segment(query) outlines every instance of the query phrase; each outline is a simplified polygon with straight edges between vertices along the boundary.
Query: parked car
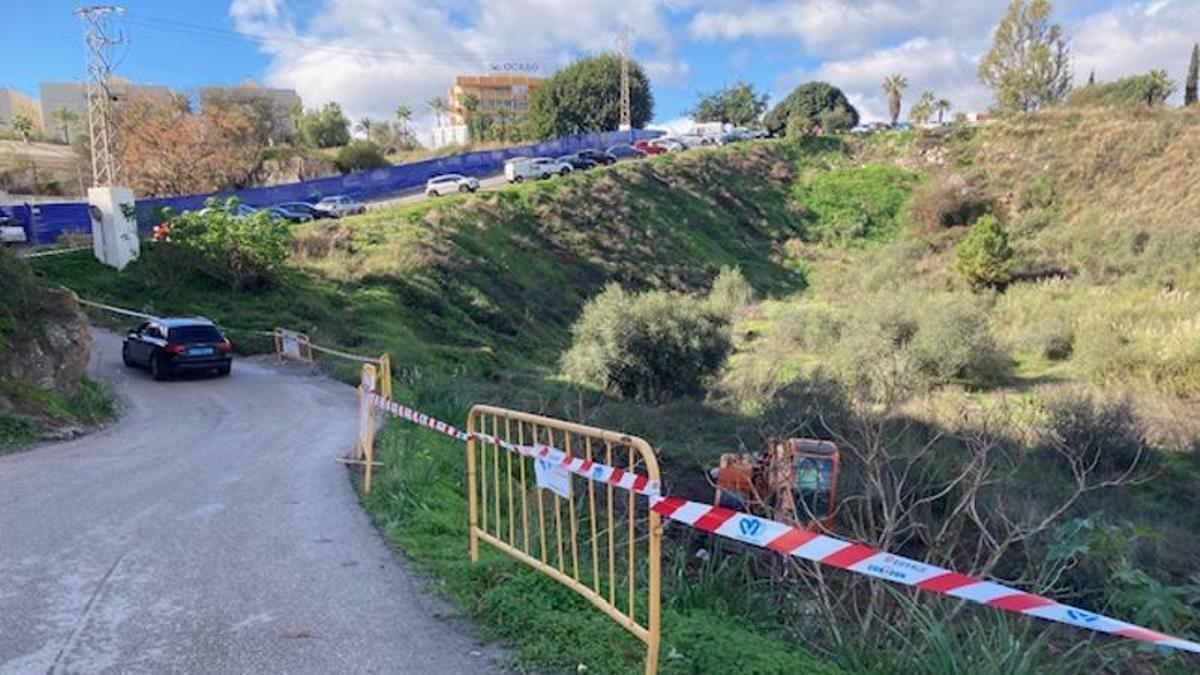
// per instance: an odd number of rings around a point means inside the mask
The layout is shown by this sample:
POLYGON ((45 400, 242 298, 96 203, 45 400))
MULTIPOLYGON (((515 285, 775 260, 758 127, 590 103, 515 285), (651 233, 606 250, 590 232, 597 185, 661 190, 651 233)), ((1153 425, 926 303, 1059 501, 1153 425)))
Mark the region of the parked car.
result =
MULTIPOLYGON (((245 217, 258 211, 259 209, 244 203, 238 202, 233 208, 231 212, 232 216, 236 218, 245 217)), ((215 210, 220 210, 224 207, 218 207, 214 208, 208 207, 200 209, 199 214, 204 215, 212 212, 215 210)))
POLYGON ((313 204, 306 202, 287 202, 276 205, 285 208, 290 211, 307 214, 314 220, 324 218, 328 218, 332 217, 330 213, 316 208, 313 204))
POLYGON ((686 149, 702 146, 717 145, 720 138, 703 134, 684 134, 679 136, 666 139, 662 139, 671 142, 675 142, 681 145, 686 149))
POLYGON ((597 166, 597 162, 583 157, 578 154, 572 154, 559 157, 557 161, 568 164, 575 170, 586 170, 591 169, 597 166))
POLYGON ((617 157, 610 152, 597 149, 585 149, 576 153, 579 157, 590 160, 599 165, 610 165, 616 163, 617 157))
POLYGON ((314 205, 314 208, 328 213, 332 217, 339 218, 349 215, 366 213, 366 205, 346 195, 338 195, 326 197, 322 199, 314 205))
POLYGON ((617 160, 628 159, 640 159, 648 156, 645 151, 628 144, 620 144, 609 147, 605 152, 617 160))
POLYGON ((511 160, 505 163, 505 177, 508 182, 515 183, 528 179, 546 179, 554 175, 566 175, 573 170, 570 164, 547 157, 540 157, 536 158, 522 158, 511 160))
POLYGON ((230 374, 232 365, 232 344, 211 321, 202 317, 176 318, 150 319, 129 330, 123 341, 122 356, 125 366, 147 368, 155 380, 163 380, 175 374, 186 372, 210 371, 222 376, 230 374))
POLYGON ((446 174, 433 177, 427 181, 425 188, 425 195, 433 197, 455 192, 476 192, 480 186, 476 178, 459 174, 446 174))
POLYGON ((632 147, 646 155, 652 156, 666 153, 668 148, 646 140, 638 140, 633 143, 632 147))
POLYGON ((295 207, 279 204, 268 209, 271 213, 288 222, 293 223, 305 223, 313 220, 314 216, 310 213, 295 207))
POLYGON ((26 242, 26 235, 25 230, 17 220, 0 212, 0 244, 14 244, 26 242))

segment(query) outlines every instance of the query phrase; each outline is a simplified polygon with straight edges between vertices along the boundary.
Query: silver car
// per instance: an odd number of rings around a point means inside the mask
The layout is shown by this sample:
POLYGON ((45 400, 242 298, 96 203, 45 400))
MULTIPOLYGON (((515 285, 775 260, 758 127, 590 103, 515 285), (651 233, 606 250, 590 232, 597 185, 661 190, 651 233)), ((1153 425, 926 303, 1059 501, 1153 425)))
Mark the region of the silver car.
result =
POLYGON ((333 196, 325 197, 315 204, 313 208, 328 214, 333 217, 340 218, 347 215, 366 213, 366 205, 348 196, 342 195, 333 196))

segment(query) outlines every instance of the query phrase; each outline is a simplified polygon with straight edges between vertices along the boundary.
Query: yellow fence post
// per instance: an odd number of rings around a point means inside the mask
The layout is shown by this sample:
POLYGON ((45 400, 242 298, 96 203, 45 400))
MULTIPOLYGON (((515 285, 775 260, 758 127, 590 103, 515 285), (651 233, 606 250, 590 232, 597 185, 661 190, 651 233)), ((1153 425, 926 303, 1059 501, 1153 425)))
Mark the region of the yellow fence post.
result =
POLYGON ((512 493, 517 488, 509 460, 502 472, 498 454, 502 443, 544 445, 553 447, 584 468, 604 462, 618 470, 658 482, 661 476, 653 448, 644 440, 621 433, 492 406, 475 405, 467 419, 467 479, 470 559, 477 563, 480 540, 574 590, 646 645, 645 673, 656 674, 661 641, 661 518, 633 491, 617 497, 610 482, 603 493, 594 489, 594 481, 566 471, 557 461, 552 464, 524 453, 508 455, 510 460, 518 463, 520 511, 512 493), (532 461, 537 481, 527 487, 525 466, 532 461), (627 526, 614 527, 614 513, 622 511, 627 526), (547 540, 553 538, 558 558, 548 555, 547 540), (599 536, 602 513, 608 515, 605 536, 599 536), (587 491, 577 491, 573 485, 580 479, 589 483, 587 491), (605 456, 593 458, 593 446, 605 448, 605 456), (561 501, 566 500, 567 527, 563 527, 561 501), (596 496, 606 496, 606 510, 598 508, 596 496), (543 489, 553 492, 553 500, 543 500, 543 489), (563 537, 570 538, 569 559, 563 537), (644 565, 638 560, 643 550, 647 561, 644 565), (531 543, 541 543, 535 556, 531 543), (500 499, 506 485, 509 499, 500 499), (537 511, 537 518, 529 518, 530 509, 537 511), (530 487, 536 500, 526 497, 530 487), (493 448, 490 459, 486 447, 493 448))
POLYGON ((392 378, 390 358, 390 354, 384 353, 379 360, 379 391, 384 398, 391 399, 393 391, 392 386, 392 378))
POLYGON ((373 456, 375 407, 370 398, 377 388, 377 374, 375 366, 371 364, 364 364, 360 386, 360 429, 359 446, 360 454, 365 466, 363 488, 364 494, 369 494, 371 489, 373 473, 373 456))

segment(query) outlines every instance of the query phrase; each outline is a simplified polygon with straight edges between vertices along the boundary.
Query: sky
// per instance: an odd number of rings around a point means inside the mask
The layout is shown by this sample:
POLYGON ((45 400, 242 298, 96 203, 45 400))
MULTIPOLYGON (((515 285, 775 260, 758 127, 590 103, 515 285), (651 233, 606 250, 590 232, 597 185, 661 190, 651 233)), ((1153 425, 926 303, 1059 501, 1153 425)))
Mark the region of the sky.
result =
MULTIPOLYGON (((125 39, 116 73, 131 80, 161 84, 186 91, 209 84, 236 84, 247 79, 297 90, 308 108, 337 100, 351 118, 391 118, 397 105, 409 106, 419 127, 432 124, 427 100, 445 93, 455 75, 511 69, 545 76, 583 54, 615 50, 621 25, 633 28, 633 51, 651 79, 657 125, 680 126, 699 95, 742 80, 778 101, 799 83, 820 78, 842 88, 866 120, 884 119, 887 106, 879 83, 890 73, 902 73, 909 79, 908 101, 928 89, 966 113, 986 110, 992 98, 976 77, 977 65, 1008 0, 492 0, 128 0, 118 26, 125 39)), ((1181 85, 1193 42, 1200 40, 1200 0, 1121 2, 1114 0, 1055 0, 1054 17, 1069 37, 1076 80, 1082 83, 1093 69, 1101 81, 1162 67, 1181 85)), ((80 80, 85 72, 82 28, 72 13, 79 0, 0 0, 0 13, 9 27, 0 43, 0 87, 12 87, 36 96, 38 81, 80 80)))

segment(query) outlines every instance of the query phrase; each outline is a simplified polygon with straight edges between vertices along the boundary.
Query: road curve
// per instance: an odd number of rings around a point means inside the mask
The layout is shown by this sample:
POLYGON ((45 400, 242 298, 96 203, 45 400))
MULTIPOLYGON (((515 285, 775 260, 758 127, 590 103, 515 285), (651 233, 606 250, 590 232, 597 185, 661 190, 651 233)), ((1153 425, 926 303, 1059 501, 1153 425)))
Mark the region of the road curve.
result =
POLYGON ((98 332, 92 355, 93 376, 110 381, 125 407, 120 423, 91 436, 0 458, 0 673, 94 672, 317 673, 455 673, 500 671, 505 655, 481 644, 444 603, 428 596, 371 525, 336 457, 348 451, 355 433, 355 401, 351 388, 320 378, 239 360, 231 377, 157 383, 141 372, 121 368, 118 337, 98 332))

